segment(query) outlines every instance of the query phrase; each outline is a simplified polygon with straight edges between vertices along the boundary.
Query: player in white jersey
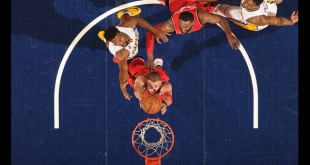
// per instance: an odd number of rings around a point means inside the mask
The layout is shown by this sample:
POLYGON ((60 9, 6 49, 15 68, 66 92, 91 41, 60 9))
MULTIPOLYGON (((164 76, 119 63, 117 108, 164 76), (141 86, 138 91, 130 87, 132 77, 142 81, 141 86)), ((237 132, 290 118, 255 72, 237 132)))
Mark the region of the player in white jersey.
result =
POLYGON ((236 24, 246 29, 253 31, 257 31, 261 30, 265 28, 269 25, 278 26, 287 26, 292 25, 298 22, 298 12, 293 11, 289 19, 282 17, 276 17, 277 11, 277 5, 281 3, 284 0, 241 0, 240 6, 232 6, 224 4, 217 6, 213 13, 218 14, 225 17, 229 19, 236 24))
POLYGON ((118 63, 120 72, 119 73, 119 79, 120 87, 125 98, 129 100, 131 96, 127 93, 126 87, 127 83, 126 80, 128 76, 128 71, 127 60, 134 58, 138 51, 138 46, 139 34, 137 30, 137 25, 150 31, 155 34, 157 42, 160 44, 160 38, 164 42, 168 42, 168 37, 165 35, 169 35, 169 34, 157 29, 150 24, 142 18, 137 16, 141 11, 141 9, 137 7, 131 7, 117 13, 117 15, 120 20, 120 24, 116 26, 112 26, 108 27, 105 31, 101 31, 98 33, 98 37, 105 42, 107 47, 108 47, 110 52, 114 55, 113 61, 118 63))
MULTIPOLYGON (((128 59, 132 59, 138 52, 138 47, 139 33, 136 27, 134 28, 123 27, 117 26, 111 26, 113 27, 109 27, 106 31, 109 35, 109 32, 114 31, 116 31, 111 33, 117 33, 115 34, 117 35, 111 40, 110 41, 112 42, 106 41, 106 43, 108 48, 112 55, 116 58, 116 52, 122 49, 125 49, 129 51, 129 54, 128 59), (124 37, 123 39, 128 41, 123 42, 122 42, 122 38, 123 36, 124 37), (117 42, 121 42, 118 46, 118 44, 117 42), (120 35, 119 38, 117 36, 120 35)), ((114 59, 115 62, 118 62, 116 61, 118 60, 114 59)))

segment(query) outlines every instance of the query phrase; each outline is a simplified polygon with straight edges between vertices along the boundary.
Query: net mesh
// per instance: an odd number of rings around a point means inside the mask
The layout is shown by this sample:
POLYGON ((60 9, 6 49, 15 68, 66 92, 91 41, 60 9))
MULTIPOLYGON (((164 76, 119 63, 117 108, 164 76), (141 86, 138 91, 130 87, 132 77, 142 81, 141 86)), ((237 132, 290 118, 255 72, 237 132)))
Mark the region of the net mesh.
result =
POLYGON ((142 156, 154 158, 155 157, 161 157, 168 153, 171 149, 173 145, 174 140, 174 136, 172 131, 170 127, 165 123, 158 119, 148 119, 150 120, 146 120, 141 123, 137 127, 133 132, 133 144, 135 148, 139 151, 142 156), (149 132, 147 131, 151 129, 154 129, 159 133, 160 137, 158 141, 156 142, 148 142, 145 137, 145 135, 149 132))

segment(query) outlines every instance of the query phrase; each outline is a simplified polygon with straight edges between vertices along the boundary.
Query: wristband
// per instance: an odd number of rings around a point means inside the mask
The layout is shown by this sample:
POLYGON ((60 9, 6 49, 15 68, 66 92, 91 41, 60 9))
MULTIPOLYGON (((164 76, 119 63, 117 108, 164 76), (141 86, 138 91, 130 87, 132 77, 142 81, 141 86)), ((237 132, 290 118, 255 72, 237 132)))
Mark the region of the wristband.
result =
POLYGON ((173 100, 172 95, 173 94, 165 93, 164 94, 160 96, 162 100, 162 102, 165 102, 166 105, 169 106, 171 105, 173 100), (171 101, 172 102, 168 105, 164 100, 167 98, 169 98, 171 101))

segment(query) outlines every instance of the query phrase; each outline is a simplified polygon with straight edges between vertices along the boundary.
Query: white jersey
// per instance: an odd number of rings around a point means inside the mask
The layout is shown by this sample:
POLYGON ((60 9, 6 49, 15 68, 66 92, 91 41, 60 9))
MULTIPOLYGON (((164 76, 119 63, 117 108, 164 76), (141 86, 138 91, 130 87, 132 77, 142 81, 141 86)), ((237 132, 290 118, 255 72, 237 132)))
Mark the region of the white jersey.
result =
MULTIPOLYGON (((258 9, 253 11, 249 11, 246 9, 242 7, 244 0, 242 0, 241 3, 241 12, 242 22, 246 24, 249 22, 245 21, 249 18, 262 15, 269 16, 275 16, 277 12, 277 5, 274 3, 267 2, 267 0, 264 0, 260 5, 258 9)), ((269 25, 266 25, 262 26, 256 26, 257 30, 261 30, 267 27, 269 25)))
POLYGON ((117 29, 121 32, 125 33, 130 39, 130 43, 126 46, 125 47, 119 46, 114 45, 112 42, 109 42, 108 49, 109 47, 109 51, 114 55, 112 56, 116 56, 116 52, 123 48, 129 51, 130 53, 128 57, 128 59, 132 59, 138 52, 138 46, 139 34, 136 27, 132 28, 129 28, 116 26, 117 29))
POLYGON ((244 0, 242 0, 240 6, 233 6, 222 4, 224 5, 219 4, 212 13, 217 14, 230 19, 231 21, 240 26, 249 30, 254 31, 258 31, 263 29, 267 27, 269 25, 262 26, 258 26, 247 22, 246 20, 252 17, 263 15, 270 16, 275 16, 277 12, 277 6, 275 3, 269 2, 271 0, 264 0, 261 4, 258 9, 253 11, 249 11, 243 7, 242 6, 244 0))

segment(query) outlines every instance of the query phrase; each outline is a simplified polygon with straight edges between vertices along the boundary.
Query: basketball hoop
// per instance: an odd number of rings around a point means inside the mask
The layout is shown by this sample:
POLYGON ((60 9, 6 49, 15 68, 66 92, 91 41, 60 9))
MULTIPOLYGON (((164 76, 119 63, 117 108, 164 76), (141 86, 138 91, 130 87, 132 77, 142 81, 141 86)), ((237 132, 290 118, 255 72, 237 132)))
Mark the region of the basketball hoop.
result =
POLYGON ((171 150, 174 144, 174 134, 170 126, 165 122, 159 119, 150 118, 152 119, 148 118, 137 124, 132 133, 132 144, 137 153, 141 156, 145 158, 145 165, 161 165, 161 158, 167 155, 171 150), (157 142, 155 139, 154 142, 150 142, 150 137, 154 138, 157 134, 158 137, 157 142), (147 135, 153 130, 153 132, 152 136, 147 135))

